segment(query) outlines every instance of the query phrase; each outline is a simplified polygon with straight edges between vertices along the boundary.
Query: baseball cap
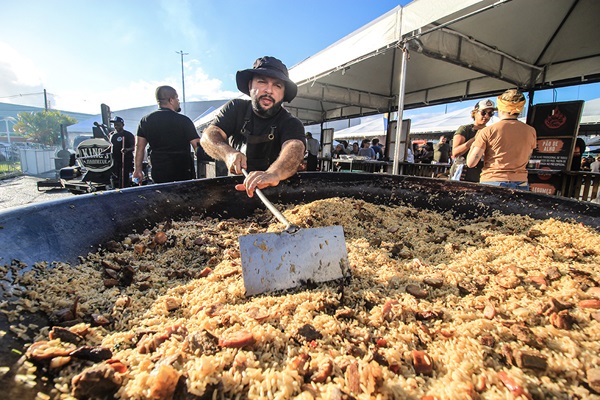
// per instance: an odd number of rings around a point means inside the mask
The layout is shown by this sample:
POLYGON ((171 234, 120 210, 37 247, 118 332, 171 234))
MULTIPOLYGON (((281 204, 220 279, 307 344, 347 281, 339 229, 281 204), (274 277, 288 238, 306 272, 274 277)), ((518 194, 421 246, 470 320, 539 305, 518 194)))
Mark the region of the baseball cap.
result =
POLYGON ((492 100, 488 99, 484 100, 482 100, 475 104, 477 105, 474 106, 474 110, 493 109, 495 110, 497 109, 494 102, 492 100))
POLYGON ((117 116, 113 119, 109 121, 112 123, 119 122, 124 124, 124 122, 123 118, 117 116))

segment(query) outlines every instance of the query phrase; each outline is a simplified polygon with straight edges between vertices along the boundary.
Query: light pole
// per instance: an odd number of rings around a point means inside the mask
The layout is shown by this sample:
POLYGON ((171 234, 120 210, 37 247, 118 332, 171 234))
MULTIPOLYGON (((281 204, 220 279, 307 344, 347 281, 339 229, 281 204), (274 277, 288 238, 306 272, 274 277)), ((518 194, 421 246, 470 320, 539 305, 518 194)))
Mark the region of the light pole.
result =
POLYGON ((176 53, 181 55, 181 66, 182 82, 182 86, 183 106, 183 114, 185 115, 186 114, 186 110, 185 91, 184 70, 183 56, 190 54, 188 53, 184 53, 181 49, 180 51, 176 51, 176 53))

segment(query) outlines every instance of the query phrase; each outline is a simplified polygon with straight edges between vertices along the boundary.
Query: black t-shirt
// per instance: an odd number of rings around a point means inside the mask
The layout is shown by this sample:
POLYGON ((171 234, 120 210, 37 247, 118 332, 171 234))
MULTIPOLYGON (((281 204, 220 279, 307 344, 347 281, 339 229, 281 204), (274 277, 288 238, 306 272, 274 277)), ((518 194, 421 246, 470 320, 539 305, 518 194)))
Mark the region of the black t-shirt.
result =
MULTIPOLYGON (((110 141, 112 146, 112 150, 113 158, 114 163, 121 163, 123 155, 122 155, 121 151, 123 147, 123 137, 125 141, 125 149, 133 149, 135 145, 135 137, 130 131, 124 130, 120 133, 115 131, 110 137, 110 141)), ((125 154, 125 163, 133 163, 133 151, 127 151, 125 154)))
MULTIPOLYGON (((480 160, 475 167, 468 168, 464 167, 463 172, 462 180, 470 182, 480 182, 480 177, 481 171, 483 167, 483 160, 480 160)), ((455 137, 459 135, 465 137, 465 142, 475 137, 477 132, 474 128, 473 124, 466 125, 460 126, 453 136, 455 137)), ((462 154, 456 157, 455 163, 460 164, 466 164, 466 157, 468 153, 468 150, 462 154)))
POLYGON ((195 178, 192 149, 190 147, 190 141, 200 138, 193 123, 188 117, 168 109, 161 108, 142 118, 138 127, 137 135, 146 139, 149 145, 149 155, 152 168, 152 179, 157 183, 186 180, 195 178))
POLYGON ((274 116, 266 119, 259 117, 253 112, 250 100, 234 99, 227 103, 211 123, 226 132, 231 145, 239 150, 245 145, 249 171, 266 170, 277 158, 285 141, 292 139, 300 140, 306 145, 304 127, 300 121, 283 108, 274 116))

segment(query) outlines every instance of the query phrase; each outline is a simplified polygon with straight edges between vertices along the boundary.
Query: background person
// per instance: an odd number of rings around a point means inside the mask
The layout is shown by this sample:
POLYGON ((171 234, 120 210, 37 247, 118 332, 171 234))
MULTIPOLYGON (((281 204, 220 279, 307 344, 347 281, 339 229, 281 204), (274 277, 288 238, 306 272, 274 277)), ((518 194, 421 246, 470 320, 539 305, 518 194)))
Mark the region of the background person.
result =
POLYGON ((414 144, 412 145, 407 147, 406 162, 410 163, 414 163, 415 162, 414 151, 413 153, 414 144))
POLYGON ((116 130, 110 135, 111 148, 113 160, 113 174, 117 176, 117 187, 120 188, 131 187, 131 182, 130 175, 133 170, 133 152, 135 148, 135 136, 130 132, 124 129, 124 120, 120 117, 116 116, 111 122, 116 130))
POLYGON ((451 147, 447 142, 447 137, 442 135, 440 138, 438 143, 434 144, 433 149, 434 149, 433 162, 438 163, 442 163, 446 164, 449 163, 451 147))
POLYGON ((416 157, 420 163, 425 163, 430 164, 433 160, 433 156, 434 152, 433 149, 433 145, 431 142, 427 142, 419 146, 419 152, 417 156, 416 157))
POLYGON ((375 160, 376 159, 376 155, 375 151, 370 145, 371 143, 369 139, 363 139, 361 143, 361 147, 358 152, 358 156, 362 156, 366 157, 371 160, 375 160))
MULTIPOLYGON (((474 140, 476 133, 487 125, 494 113, 496 109, 494 102, 489 99, 477 102, 470 114, 475 123, 466 125, 460 126, 454 134, 452 142, 452 147, 451 154, 454 162, 450 170, 450 179, 459 181, 466 163, 466 156, 474 140)), ((465 175, 464 181, 475 182, 479 182, 481 170, 483 166, 482 161, 472 168, 467 168, 465 175)))
POLYGON ((524 108, 526 100, 522 93, 515 89, 509 89, 497 98, 497 104, 500 121, 478 132, 467 156, 467 167, 474 167, 483 156, 484 164, 481 174, 480 183, 484 184, 523 190, 529 190, 527 166, 530 157, 537 144, 537 140, 535 128, 519 121, 517 118, 524 108))
POLYGON ((376 154, 376 159, 379 160, 383 160, 384 156, 383 148, 378 138, 374 138, 372 141, 372 145, 371 146, 375 152, 376 154))
POLYGON ((600 155, 596 157, 595 161, 590 164, 590 168, 591 172, 600 173, 600 155))
POLYGON ((312 137, 312 133, 307 131, 306 136, 307 160, 307 171, 317 171, 318 159, 318 154, 320 145, 318 141, 312 137))
POLYGON ((332 154, 332 158, 340 158, 341 155, 345 155, 347 154, 345 150, 344 146, 342 143, 338 143, 335 147, 333 152, 332 154))
POLYGON ((297 86, 289 77, 287 67, 277 58, 266 56, 256 60, 252 68, 238 71, 236 75, 237 86, 240 91, 250 96, 250 100, 234 99, 226 104, 208 128, 203 132, 201 142, 204 149, 213 158, 225 161, 230 173, 241 174, 243 169, 250 171, 243 184, 236 185, 236 190, 245 190, 251 198, 256 188, 262 189, 266 187, 278 185, 280 181, 288 178, 296 173, 304 158, 306 146, 303 123, 281 106, 284 101, 291 102, 297 94, 297 86), (241 150, 245 146, 245 155, 241 150))
POLYGON ((582 170, 583 153, 585 152, 586 144, 583 138, 577 137, 575 141, 575 145, 573 151, 572 160, 571 164, 570 171, 578 171, 582 170))
POLYGON ((143 117, 140 122, 138 127, 136 145, 134 178, 143 180, 143 161, 147 144, 149 148, 149 158, 151 166, 151 174, 153 182, 160 183, 195 179, 194 157, 189 145, 195 150, 199 144, 200 139, 193 123, 187 116, 179 114, 181 110, 178 96, 176 90, 169 86, 159 86, 156 90, 155 95, 159 109, 143 117))

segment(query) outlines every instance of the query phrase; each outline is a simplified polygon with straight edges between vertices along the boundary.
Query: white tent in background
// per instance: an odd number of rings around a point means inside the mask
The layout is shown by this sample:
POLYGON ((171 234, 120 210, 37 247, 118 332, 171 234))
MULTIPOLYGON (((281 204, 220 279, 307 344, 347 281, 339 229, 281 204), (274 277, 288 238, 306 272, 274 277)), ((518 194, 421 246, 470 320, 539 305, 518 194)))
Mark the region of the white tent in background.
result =
POLYGON ((474 122, 470 115, 471 107, 466 107, 450 112, 432 116, 432 117, 411 122, 410 133, 412 135, 421 135, 426 134, 455 132, 459 126, 468 124, 474 122))
POLYGON ((375 118, 372 118, 357 125, 334 132, 334 140, 358 140, 368 138, 370 139, 376 137, 382 138, 386 136, 386 122, 382 115, 375 118))
MULTIPOLYGON (((472 107, 468 106, 451 112, 434 115, 423 119, 418 118, 412 119, 410 133, 413 136, 430 136, 437 133, 442 134, 455 132, 458 127, 462 125, 471 124, 473 120, 470 115, 472 107)), ((580 123, 583 126, 593 124, 600 125, 600 98, 585 102, 580 123)), ((490 121, 489 125, 497 122, 499 119, 496 114, 490 121)), ((519 119, 523 122, 526 122, 525 112, 519 119)))
POLYGON ((600 98, 587 101, 584 104, 582 115, 580 123, 583 124, 600 124, 600 98))
MULTIPOLYGON (((421 119, 411 122, 410 135, 413 136, 425 135, 430 136, 438 133, 439 135, 453 133, 461 126, 473 123, 473 120, 470 113, 473 107, 466 107, 450 112, 431 116, 430 118, 421 119)), ((495 114, 487 125, 493 124, 500 119, 495 114)), ((521 117, 520 120, 525 122, 525 117, 521 117)))

